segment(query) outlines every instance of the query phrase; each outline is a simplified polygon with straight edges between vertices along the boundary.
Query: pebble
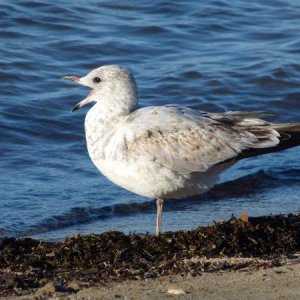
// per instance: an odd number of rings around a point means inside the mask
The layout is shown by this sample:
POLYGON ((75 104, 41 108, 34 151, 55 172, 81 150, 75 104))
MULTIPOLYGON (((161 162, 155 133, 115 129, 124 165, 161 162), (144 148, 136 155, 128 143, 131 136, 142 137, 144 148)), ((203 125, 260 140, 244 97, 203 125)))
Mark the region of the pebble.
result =
POLYGON ((172 289, 168 289, 167 294, 174 295, 181 295, 185 294, 185 291, 183 289, 177 288, 170 288, 172 289))

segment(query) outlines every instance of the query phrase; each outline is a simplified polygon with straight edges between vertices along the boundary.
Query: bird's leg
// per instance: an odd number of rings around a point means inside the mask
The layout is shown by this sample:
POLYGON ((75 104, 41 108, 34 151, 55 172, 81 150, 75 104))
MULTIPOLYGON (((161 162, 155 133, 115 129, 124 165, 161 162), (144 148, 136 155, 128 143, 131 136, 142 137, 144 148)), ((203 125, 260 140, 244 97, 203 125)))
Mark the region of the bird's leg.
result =
POLYGON ((162 223, 162 213, 164 200, 159 198, 158 198, 156 202, 157 206, 157 214, 156 231, 156 236, 157 236, 161 233, 162 223))

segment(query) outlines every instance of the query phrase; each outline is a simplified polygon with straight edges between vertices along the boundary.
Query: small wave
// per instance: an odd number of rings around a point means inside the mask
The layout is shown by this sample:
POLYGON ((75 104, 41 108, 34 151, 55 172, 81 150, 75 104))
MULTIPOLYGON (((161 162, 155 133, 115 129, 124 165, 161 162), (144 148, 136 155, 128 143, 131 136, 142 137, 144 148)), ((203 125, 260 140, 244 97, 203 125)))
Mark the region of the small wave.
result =
POLYGON ((162 34, 167 32, 167 29, 163 28, 159 26, 145 26, 141 28, 137 28, 136 30, 136 34, 140 34, 144 35, 151 34, 162 34))
POLYGON ((79 224, 89 223, 101 219, 105 219, 118 216, 125 216, 130 215, 136 213, 145 213, 154 212, 154 207, 151 201, 147 202, 124 204, 118 204, 110 206, 106 206, 98 208, 90 207, 82 208, 84 207, 75 207, 65 214, 54 216, 50 218, 46 219, 40 223, 29 228, 25 230, 21 231, 16 234, 18 236, 26 236, 59 229, 70 227, 79 224))
MULTIPOLYGON (((281 177, 281 173, 271 173, 262 171, 230 181, 216 185, 212 190, 204 194, 183 200, 182 199, 167 201, 164 206, 164 211, 174 211, 187 209, 192 205, 200 205, 206 202, 211 201, 233 200, 237 198, 261 192, 266 188, 282 186, 295 182, 295 173, 299 174, 299 170, 291 170, 292 174, 287 171, 281 177)), ((116 217, 124 217, 135 214, 141 214, 156 213, 156 207, 155 201, 148 201, 114 205, 101 207, 97 208, 93 207, 77 207, 73 208, 68 212, 64 214, 51 217, 46 219, 40 223, 18 232, 15 236, 28 236, 69 227, 80 224, 90 223, 98 220, 116 217)))

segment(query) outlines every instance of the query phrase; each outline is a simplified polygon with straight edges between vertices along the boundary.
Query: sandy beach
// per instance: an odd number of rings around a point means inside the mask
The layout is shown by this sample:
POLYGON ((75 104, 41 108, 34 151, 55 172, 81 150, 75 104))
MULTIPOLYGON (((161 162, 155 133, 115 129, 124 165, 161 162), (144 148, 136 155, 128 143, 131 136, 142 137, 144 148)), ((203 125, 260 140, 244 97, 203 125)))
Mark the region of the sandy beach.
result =
POLYGON ((151 235, 126 234, 119 232, 106 232, 100 235, 74 236, 59 242, 49 242, 27 238, 4 238, 0 240, 0 296, 9 299, 161 299, 172 297, 183 299, 264 299, 300 299, 300 215, 286 215, 266 216, 251 218, 246 215, 221 222, 216 222, 206 227, 199 227, 194 230, 164 233, 158 237, 151 235))
POLYGON ((219 271, 215 273, 205 273, 200 276, 193 277, 187 276, 169 276, 153 280, 141 281, 128 281, 103 287, 91 288, 80 291, 76 296, 72 296, 73 299, 96 299, 164 299, 168 298, 189 299, 300 299, 300 261, 296 262, 289 262, 285 265, 280 267, 268 268, 262 267, 256 270, 247 268, 243 270, 233 271, 219 271))
MULTIPOLYGON (((249 259, 245 258, 237 259, 223 258, 223 262, 227 262, 231 264, 232 268, 228 270, 222 270, 211 273, 205 273, 196 276, 186 275, 166 276, 155 279, 139 280, 135 281, 129 280, 116 283, 112 282, 108 284, 95 286, 91 288, 84 288, 75 293, 57 291, 58 287, 50 283, 29 295, 18 297, 6 297, 6 299, 46 299, 50 298, 61 299, 134 299, 146 299, 216 299, 299 299, 300 295, 300 254, 293 257, 295 258, 280 262, 283 264, 277 267, 270 267, 270 262, 258 259, 249 259), (248 267, 235 270, 233 266, 241 264, 247 262, 248 267)), ((78 287, 78 283, 74 280, 69 286, 78 287)))

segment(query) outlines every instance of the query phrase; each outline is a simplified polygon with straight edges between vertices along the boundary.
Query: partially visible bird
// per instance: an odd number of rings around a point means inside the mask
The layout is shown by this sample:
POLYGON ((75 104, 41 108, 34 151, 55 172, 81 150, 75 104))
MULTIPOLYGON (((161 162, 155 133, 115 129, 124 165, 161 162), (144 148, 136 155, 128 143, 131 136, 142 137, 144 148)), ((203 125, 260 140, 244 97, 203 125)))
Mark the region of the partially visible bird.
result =
POLYGON ((153 106, 137 109, 138 97, 136 84, 133 76, 128 69, 115 65, 105 65, 93 70, 83 77, 71 76, 63 77, 92 89, 88 96, 73 107, 74 111, 91 102, 97 102, 88 112, 85 119, 86 142, 89 154, 93 162, 102 174, 118 185, 137 194, 147 197, 157 199, 157 211, 156 234, 161 233, 163 199, 170 198, 182 198, 203 193, 212 187, 217 180, 220 173, 241 159, 278 151, 300 145, 300 123, 290 124, 279 124, 267 122, 263 118, 267 114, 258 111, 250 112, 232 111, 221 113, 207 113, 175 105, 153 106))

